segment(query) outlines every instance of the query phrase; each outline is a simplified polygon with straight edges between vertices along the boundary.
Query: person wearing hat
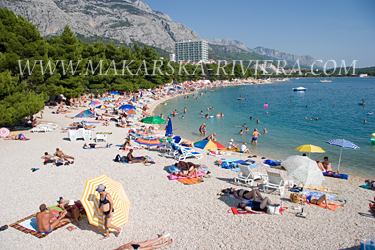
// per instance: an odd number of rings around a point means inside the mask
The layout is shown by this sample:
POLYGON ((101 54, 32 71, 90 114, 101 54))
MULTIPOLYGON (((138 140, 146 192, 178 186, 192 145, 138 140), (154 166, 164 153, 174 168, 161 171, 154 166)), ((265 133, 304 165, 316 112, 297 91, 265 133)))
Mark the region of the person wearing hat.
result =
POLYGON ((106 186, 102 184, 100 184, 96 189, 96 191, 100 194, 99 205, 100 210, 103 212, 104 220, 104 225, 105 229, 104 238, 108 238, 110 233, 110 229, 113 229, 117 231, 117 236, 119 236, 121 232, 121 228, 115 226, 111 224, 111 222, 113 215, 114 210, 113 205, 113 201, 111 196, 108 192, 104 191, 106 190, 106 186))
POLYGON ((65 200, 63 197, 59 197, 58 201, 57 199, 58 204, 57 206, 66 211, 66 217, 72 220, 72 222, 79 226, 79 222, 81 215, 80 207, 82 206, 80 202, 80 201, 69 200, 65 200))

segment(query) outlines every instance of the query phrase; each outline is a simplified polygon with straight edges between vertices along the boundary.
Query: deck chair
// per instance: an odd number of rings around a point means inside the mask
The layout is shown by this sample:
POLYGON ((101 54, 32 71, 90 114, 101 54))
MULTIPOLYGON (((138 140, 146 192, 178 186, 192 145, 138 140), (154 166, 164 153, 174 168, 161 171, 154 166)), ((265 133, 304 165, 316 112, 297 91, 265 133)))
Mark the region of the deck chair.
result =
POLYGON ((177 149, 177 153, 175 153, 175 159, 179 161, 183 161, 188 158, 192 158, 201 159, 203 155, 199 152, 191 150, 193 149, 191 148, 185 147, 174 144, 174 145, 177 149))
POLYGON ((281 177, 280 173, 273 172, 267 171, 267 180, 265 184, 263 186, 263 191, 268 193, 269 189, 274 189, 272 190, 278 191, 281 196, 284 194, 285 190, 285 182, 283 178, 281 177))
POLYGON ((250 186, 254 186, 256 180, 265 180, 267 176, 267 175, 255 172, 252 171, 249 166, 243 165, 239 165, 240 171, 237 177, 234 178, 234 182, 237 183, 243 182, 245 185, 249 184, 250 186))

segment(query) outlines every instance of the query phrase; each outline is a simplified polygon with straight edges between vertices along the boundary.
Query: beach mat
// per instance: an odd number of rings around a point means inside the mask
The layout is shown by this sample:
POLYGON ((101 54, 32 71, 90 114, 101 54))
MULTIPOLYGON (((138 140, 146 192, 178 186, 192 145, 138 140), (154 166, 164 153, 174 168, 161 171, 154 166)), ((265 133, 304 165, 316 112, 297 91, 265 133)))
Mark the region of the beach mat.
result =
MULTIPOLYGON (((12 227, 21 232, 22 232, 26 234, 30 234, 38 238, 43 238, 50 234, 51 233, 47 234, 38 232, 37 229, 36 214, 32 214, 32 215, 26 217, 10 225, 10 227, 12 227)), ((58 227, 53 230, 54 231, 70 223, 68 222, 63 222, 65 223, 61 223, 58 227)))
POLYGON ((185 185, 189 185, 198 184, 203 182, 204 181, 199 178, 185 178, 183 179, 178 179, 179 182, 184 184, 185 185))
POLYGON ((311 203, 307 203, 310 205, 311 205, 319 207, 333 211, 336 211, 338 207, 342 207, 341 205, 335 204, 332 203, 328 204, 328 207, 324 206, 326 205, 322 203, 319 205, 311 203))
POLYGON ((247 210, 239 209, 235 207, 231 207, 230 211, 227 212, 231 212, 234 214, 232 215, 237 215, 252 214, 267 214, 264 212, 248 211, 247 210))
POLYGON ((362 189, 372 190, 368 183, 366 183, 361 185, 358 187, 364 188, 362 189))

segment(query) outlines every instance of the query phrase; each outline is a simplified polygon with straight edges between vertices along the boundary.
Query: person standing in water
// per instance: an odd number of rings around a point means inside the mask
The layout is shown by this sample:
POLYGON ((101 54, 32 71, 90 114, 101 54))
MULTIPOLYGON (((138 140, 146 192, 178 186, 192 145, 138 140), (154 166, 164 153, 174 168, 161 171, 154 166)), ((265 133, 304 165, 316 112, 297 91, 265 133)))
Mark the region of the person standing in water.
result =
POLYGON ((258 138, 260 134, 258 130, 256 129, 258 128, 255 128, 252 134, 252 137, 251 144, 256 145, 258 140, 258 138))
POLYGON ((199 128, 199 132, 201 136, 205 136, 206 134, 206 125, 204 122, 199 128))

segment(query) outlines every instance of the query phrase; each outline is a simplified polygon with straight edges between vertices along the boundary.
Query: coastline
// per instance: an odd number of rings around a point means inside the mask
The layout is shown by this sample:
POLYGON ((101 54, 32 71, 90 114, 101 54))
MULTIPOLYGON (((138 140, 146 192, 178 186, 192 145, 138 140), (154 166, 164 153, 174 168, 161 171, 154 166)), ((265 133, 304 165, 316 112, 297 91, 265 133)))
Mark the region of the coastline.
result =
MULTIPOLYGON (((167 96, 152 103, 149 110, 152 115, 160 115, 155 113, 156 108, 173 99, 183 96, 185 96, 197 93, 197 92, 201 90, 195 90, 195 91, 187 93, 183 93, 171 96, 167 96)), ((208 88, 211 89, 224 88, 233 87, 237 87, 249 85, 258 85, 277 84, 281 83, 284 81, 272 82, 268 82, 268 81, 264 83, 245 83, 234 85, 216 86, 212 88, 208 88)), ((363 176, 359 174, 354 171, 346 170, 345 172, 350 175, 350 179, 353 178, 357 181, 363 182, 370 177, 363 176)), ((272 151, 271 153, 258 155, 257 158, 258 159, 264 158, 269 159, 275 159, 272 154, 272 151)), ((235 152, 231 152, 239 157, 243 157, 243 154, 235 152)), ((195 141, 190 137, 189 137, 184 138, 190 141, 195 141)))

